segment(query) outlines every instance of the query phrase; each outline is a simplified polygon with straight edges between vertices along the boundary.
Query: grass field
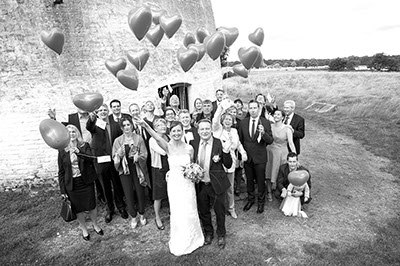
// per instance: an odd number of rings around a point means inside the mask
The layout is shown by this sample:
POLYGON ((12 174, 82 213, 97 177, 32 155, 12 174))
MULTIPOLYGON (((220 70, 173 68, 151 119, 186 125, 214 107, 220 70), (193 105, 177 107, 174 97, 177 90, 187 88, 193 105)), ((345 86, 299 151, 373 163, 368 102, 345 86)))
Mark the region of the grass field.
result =
POLYGON ((239 217, 236 221, 227 216, 227 247, 221 252, 215 242, 210 246, 204 247, 187 256, 175 257, 168 252, 169 217, 167 208, 162 208, 162 218, 166 226, 166 231, 158 231, 154 224, 154 214, 150 205, 145 211, 150 224, 132 231, 128 222, 117 215, 110 225, 103 222, 105 211, 104 205, 99 207, 99 219, 106 236, 101 237, 90 231, 92 238, 90 242, 83 241, 76 223, 66 223, 58 216, 60 204, 58 191, 43 191, 34 196, 29 193, 0 192, 0 215, 2 223, 0 230, 0 265, 7 265, 400 265, 400 255, 399 161, 400 93, 400 74, 386 73, 276 72, 253 74, 247 79, 236 77, 224 81, 224 86, 232 98, 241 98, 246 101, 259 92, 276 94, 279 107, 286 98, 297 102, 297 110, 306 120, 306 136, 302 143, 301 163, 309 168, 313 178, 312 200, 306 211, 310 218, 304 219, 283 216, 279 210, 279 201, 267 202, 265 212, 260 216, 253 209, 246 213, 241 211, 246 201, 238 198, 236 202, 239 217), (331 103, 339 106, 335 112, 322 114, 303 109, 314 101, 331 103))

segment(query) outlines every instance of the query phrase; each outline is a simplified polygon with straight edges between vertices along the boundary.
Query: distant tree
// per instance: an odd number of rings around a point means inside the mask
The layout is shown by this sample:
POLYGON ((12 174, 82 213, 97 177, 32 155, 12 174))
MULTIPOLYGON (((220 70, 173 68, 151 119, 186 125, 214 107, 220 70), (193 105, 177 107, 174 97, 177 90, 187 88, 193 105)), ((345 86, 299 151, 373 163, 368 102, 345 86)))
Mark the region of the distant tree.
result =
POLYGON ((400 71, 400 60, 396 60, 396 58, 390 57, 392 58, 388 58, 386 61, 387 70, 390 71, 396 71, 396 72, 400 71))
POLYGON ((290 64, 291 67, 296 67, 297 65, 295 61, 292 61, 290 64))
POLYGON ((273 66, 273 68, 279 68, 282 66, 278 63, 275 63, 273 66))
POLYGON ((346 67, 345 65, 346 70, 355 70, 356 65, 357 67, 357 62, 353 60, 346 60, 346 67))
POLYGON ((382 70, 391 71, 400 71, 400 60, 398 57, 394 56, 388 56, 383 53, 377 53, 372 57, 372 61, 371 62, 368 66, 369 68, 374 69, 378 71, 384 71, 382 70))
POLYGON ((387 56, 383 54, 385 53, 376 53, 372 58, 372 60, 368 66, 368 68, 374 69, 378 71, 382 71, 385 67, 387 58, 387 56))
POLYGON ((318 63, 316 59, 315 58, 311 58, 313 59, 309 60, 311 68, 312 67, 318 67, 318 63))
POLYGON ((283 67, 287 68, 289 66, 288 62, 285 62, 283 65, 283 67))
POLYGON ((308 68, 310 65, 310 61, 308 60, 304 60, 306 61, 303 61, 302 65, 306 68, 308 68))
POLYGON ((329 64, 329 70, 334 71, 342 71, 346 70, 346 66, 347 62, 345 59, 339 58, 338 58, 331 60, 331 62, 329 64))
POLYGON ((363 65, 367 66, 372 62, 372 58, 368 56, 363 56, 359 58, 360 61, 359 65, 363 65))

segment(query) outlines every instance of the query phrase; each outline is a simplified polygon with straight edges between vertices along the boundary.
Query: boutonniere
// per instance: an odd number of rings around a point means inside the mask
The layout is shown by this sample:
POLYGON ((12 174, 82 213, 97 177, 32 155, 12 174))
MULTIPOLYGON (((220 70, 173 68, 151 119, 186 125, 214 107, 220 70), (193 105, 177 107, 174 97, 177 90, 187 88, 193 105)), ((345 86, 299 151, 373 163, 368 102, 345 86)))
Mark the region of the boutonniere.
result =
POLYGON ((218 163, 221 159, 221 158, 219 154, 217 154, 213 156, 212 159, 214 163, 218 163))

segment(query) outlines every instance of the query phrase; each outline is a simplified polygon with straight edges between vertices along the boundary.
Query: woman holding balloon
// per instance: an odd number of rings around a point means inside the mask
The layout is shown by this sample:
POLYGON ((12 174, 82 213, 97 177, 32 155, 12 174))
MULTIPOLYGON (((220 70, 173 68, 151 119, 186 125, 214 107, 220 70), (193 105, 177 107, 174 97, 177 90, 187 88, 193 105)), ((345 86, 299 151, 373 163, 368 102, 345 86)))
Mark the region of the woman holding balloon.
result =
POLYGON ((82 232, 82 236, 84 240, 89 241, 90 237, 85 222, 85 212, 88 212, 94 228, 95 232, 100 235, 104 234, 102 229, 97 225, 97 214, 95 194, 94 181, 97 177, 95 170, 91 149, 88 143, 83 141, 82 136, 78 129, 72 125, 66 125, 70 136, 70 140, 67 146, 63 149, 59 150, 58 161, 59 172, 58 173, 59 182, 62 198, 69 198, 71 202, 72 208, 76 213, 78 222, 82 232))

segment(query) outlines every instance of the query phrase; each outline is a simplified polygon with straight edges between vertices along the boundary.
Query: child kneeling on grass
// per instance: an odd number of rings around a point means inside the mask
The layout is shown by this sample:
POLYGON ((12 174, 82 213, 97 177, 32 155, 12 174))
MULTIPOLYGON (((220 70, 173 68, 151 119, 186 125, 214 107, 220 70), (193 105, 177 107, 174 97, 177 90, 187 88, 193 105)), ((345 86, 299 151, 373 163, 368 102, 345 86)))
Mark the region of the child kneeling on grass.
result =
POLYGON ((291 182, 288 186, 287 190, 283 188, 281 196, 285 199, 281 202, 280 208, 284 214, 284 215, 289 216, 297 216, 305 218, 308 218, 307 214, 303 211, 301 211, 301 205, 300 198, 303 194, 304 192, 304 201, 307 202, 309 198, 309 196, 310 190, 308 185, 307 182, 300 186, 294 186, 291 182))

